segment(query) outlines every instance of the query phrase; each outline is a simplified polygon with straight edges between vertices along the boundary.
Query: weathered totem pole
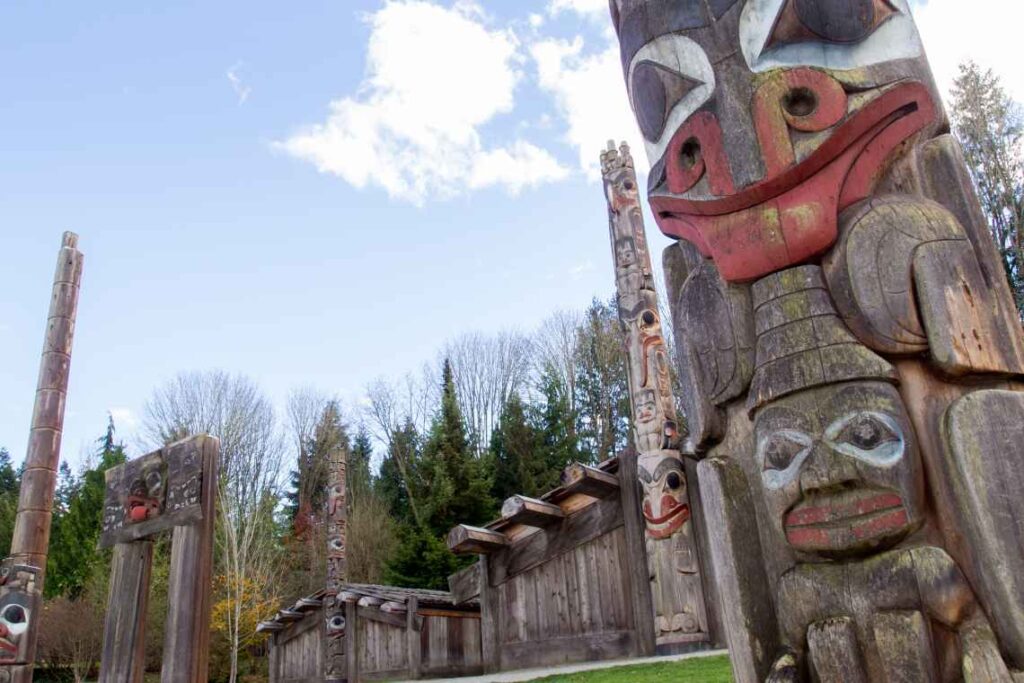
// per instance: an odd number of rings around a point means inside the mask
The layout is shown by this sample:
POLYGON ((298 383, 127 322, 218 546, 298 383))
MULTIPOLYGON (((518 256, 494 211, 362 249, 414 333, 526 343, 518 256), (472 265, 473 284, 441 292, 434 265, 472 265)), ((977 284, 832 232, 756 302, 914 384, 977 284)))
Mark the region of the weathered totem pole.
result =
POLYGON ((725 628, 737 681, 1010 681, 1024 663, 1024 339, 1004 274, 957 144, 952 137, 906 0, 611 0, 627 88, 651 161, 647 196, 662 233, 679 240, 663 254, 688 426, 683 452, 700 459, 698 486, 708 524, 717 609, 725 628))
POLYGON ((702 583, 693 530, 687 475, 679 449, 680 439, 667 349, 662 333, 658 301, 646 238, 633 160, 625 143, 617 151, 613 141, 600 157, 609 212, 609 229, 616 276, 618 311, 625 342, 638 471, 643 490, 642 506, 654 609, 656 644, 662 646, 707 640, 708 630, 702 583))
POLYGON ((0 564, 0 683, 30 683, 32 676, 46 562, 70 368, 70 363, 84 255, 77 248, 78 235, 66 231, 58 256, 24 472, 21 487, 10 556, 0 564))
POLYGON ((347 576, 346 543, 347 519, 347 449, 342 446, 331 452, 328 464, 327 542, 326 621, 327 650, 326 655, 326 681, 339 683, 348 679, 348 671, 346 657, 346 604, 338 597, 347 576))

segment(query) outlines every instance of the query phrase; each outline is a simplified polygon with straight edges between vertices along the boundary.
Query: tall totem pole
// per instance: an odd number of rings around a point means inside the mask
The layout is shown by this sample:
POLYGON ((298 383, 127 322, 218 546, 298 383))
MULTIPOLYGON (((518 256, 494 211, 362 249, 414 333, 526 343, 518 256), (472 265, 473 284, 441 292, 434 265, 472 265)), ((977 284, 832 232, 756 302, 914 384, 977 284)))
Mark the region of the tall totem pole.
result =
POLYGON ((21 485, 10 556, 0 564, 0 683, 31 683, 53 506, 70 369, 70 363, 84 255, 77 249, 77 234, 65 232, 56 267, 27 452, 21 485))
POLYGON ((328 466, 327 540, 326 621, 327 646, 326 659, 326 683, 338 683, 347 680, 346 641, 346 606, 338 596, 347 577, 346 541, 347 525, 347 448, 344 442, 330 452, 328 466))
POLYGON ((689 432, 682 449, 700 461, 698 484, 708 522, 718 610, 727 633, 737 681, 1008 681, 1024 663, 1024 339, 1002 268, 958 146, 952 137, 907 0, 611 0, 626 85, 651 161, 647 196, 662 232, 679 241, 663 253, 689 432))
POLYGON ((625 340, 638 472, 643 490, 643 514, 654 611, 656 644, 661 647, 707 640, 709 632, 692 519, 686 472, 679 448, 680 440, 674 395, 671 384, 670 362, 662 332, 658 301, 646 238, 633 159, 625 143, 617 151, 613 141, 600 157, 609 212, 609 229, 616 276, 618 312, 625 340))

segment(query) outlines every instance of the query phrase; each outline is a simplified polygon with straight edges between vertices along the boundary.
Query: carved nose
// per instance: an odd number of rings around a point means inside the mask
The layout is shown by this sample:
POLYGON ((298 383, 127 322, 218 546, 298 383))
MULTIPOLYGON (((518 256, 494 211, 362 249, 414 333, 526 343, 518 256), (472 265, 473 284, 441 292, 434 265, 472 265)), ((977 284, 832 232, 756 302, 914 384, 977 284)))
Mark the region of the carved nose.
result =
POLYGON ((803 466, 800 477, 801 488, 804 494, 808 494, 841 486, 858 478, 857 472, 850 459, 819 442, 814 445, 812 452, 803 466))

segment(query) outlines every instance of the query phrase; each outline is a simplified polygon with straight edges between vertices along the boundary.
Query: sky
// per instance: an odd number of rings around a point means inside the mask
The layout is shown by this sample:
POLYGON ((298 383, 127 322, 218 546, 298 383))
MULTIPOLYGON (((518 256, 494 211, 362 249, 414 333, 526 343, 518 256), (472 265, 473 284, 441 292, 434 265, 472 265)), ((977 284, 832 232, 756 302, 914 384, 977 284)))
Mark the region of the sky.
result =
MULTIPOLYGON (((151 392, 180 371, 222 369, 253 377, 280 407, 291 389, 310 385, 357 406, 366 385, 378 377, 397 377, 434 358, 446 339, 468 331, 531 330, 555 310, 582 307, 614 290, 604 200, 597 171, 597 156, 608 139, 626 139, 642 150, 622 84, 605 0, 312 0, 290 3, 250 0, 92 3, 41 1, 0 3, 0 441, 19 462, 24 455, 55 259, 63 230, 79 232, 85 264, 62 456, 80 468, 111 415, 133 454, 139 454, 137 428, 151 392)), ((1004 0, 914 0, 915 13, 940 86, 945 92, 962 58, 996 69, 1014 98, 1024 102, 1024 71, 1018 67, 1018 31, 1024 8, 1004 0)), ((667 242, 649 219, 647 232, 656 254, 667 242)))

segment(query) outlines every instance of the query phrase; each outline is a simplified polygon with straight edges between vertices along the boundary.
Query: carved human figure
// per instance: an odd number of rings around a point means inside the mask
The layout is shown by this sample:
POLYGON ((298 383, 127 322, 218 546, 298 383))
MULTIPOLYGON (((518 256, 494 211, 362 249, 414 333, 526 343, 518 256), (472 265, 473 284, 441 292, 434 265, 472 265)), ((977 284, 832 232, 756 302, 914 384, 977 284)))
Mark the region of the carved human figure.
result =
MULTIPOLYGON (((619 38, 625 83, 650 160, 648 202, 663 233, 680 241, 664 253, 686 424, 685 453, 741 466, 758 502, 754 530, 721 500, 716 520, 737 526, 707 530, 710 537, 743 529, 739 543, 758 544, 764 562, 733 582, 738 597, 744 585, 771 585, 774 600, 768 606, 734 600, 722 606, 735 645, 753 631, 756 645, 732 648, 748 658, 741 681, 766 672, 759 652, 778 637, 797 638, 786 624, 801 623, 800 639, 856 654, 874 678, 881 660, 864 620, 911 624, 959 637, 961 643, 992 643, 974 680, 1001 680, 1006 666, 1024 670, 1024 548, 1016 540, 1024 499, 1008 493, 1024 480, 1024 338, 1001 265, 957 143, 952 137, 907 0, 611 0, 611 17, 619 38), (942 570, 966 606, 955 620, 935 598, 940 586, 918 572, 921 602, 905 605, 898 620, 884 597, 889 586, 866 569, 908 563, 942 570), (848 597, 865 611, 849 610, 844 623, 805 625, 810 587, 799 597, 789 582, 827 576, 827 566, 851 571, 848 597), (799 484, 818 475, 822 461, 847 483, 819 493, 802 493, 799 484), (799 278, 814 279, 793 309, 779 303, 799 278), (784 463, 793 454, 792 469, 765 474, 759 457, 784 463), (901 443, 900 464, 885 465, 881 456, 901 443), (980 613, 988 614, 995 637, 976 624, 980 613), (859 395, 845 414, 827 411, 859 395)), ((928 649, 930 665, 941 679, 977 658, 970 649, 941 645, 928 649)), ((845 680, 822 664, 820 680, 845 680)))
POLYGON ((657 638, 661 644, 702 638, 708 629, 692 528, 689 495, 685 471, 679 450, 680 439, 668 352, 663 335, 632 158, 626 145, 616 150, 613 144, 602 156, 613 260, 615 267, 619 315, 628 357, 628 374, 639 477, 643 490, 642 511, 645 522, 657 638))

